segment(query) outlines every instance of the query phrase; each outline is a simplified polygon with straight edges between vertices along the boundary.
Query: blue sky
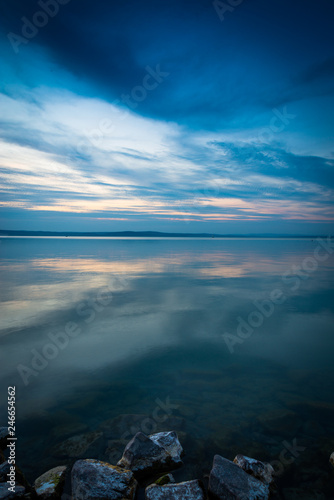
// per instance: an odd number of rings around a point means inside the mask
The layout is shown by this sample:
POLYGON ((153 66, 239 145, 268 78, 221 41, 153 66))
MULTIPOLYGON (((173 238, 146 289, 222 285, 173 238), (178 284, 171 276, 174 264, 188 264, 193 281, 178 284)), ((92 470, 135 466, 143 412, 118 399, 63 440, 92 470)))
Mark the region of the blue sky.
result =
POLYGON ((52 0, 14 0, 0 5, 1 50, 0 123, 0 229, 91 231, 147 230, 227 233, 328 234, 332 232, 334 217, 334 59, 333 2, 329 0, 289 2, 285 0, 174 1, 52 0))

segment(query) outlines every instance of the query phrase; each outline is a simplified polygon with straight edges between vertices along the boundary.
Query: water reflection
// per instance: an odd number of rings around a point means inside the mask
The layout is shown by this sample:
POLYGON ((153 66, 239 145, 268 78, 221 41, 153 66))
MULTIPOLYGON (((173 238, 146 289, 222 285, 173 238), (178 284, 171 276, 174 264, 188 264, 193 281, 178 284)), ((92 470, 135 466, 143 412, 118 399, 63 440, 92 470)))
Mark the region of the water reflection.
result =
MULTIPOLYGON (((123 414, 150 414, 156 397, 170 397, 179 404, 174 416, 185 421, 181 427, 195 463, 202 457, 204 469, 208 467, 214 453, 235 454, 246 449, 264 459, 279 453, 282 439, 294 433, 307 441, 310 454, 315 445, 310 434, 318 432, 333 444, 333 380, 332 355, 334 345, 333 324, 333 257, 326 260, 296 288, 281 277, 314 251, 314 241, 193 240, 138 241, 124 240, 6 240, 1 242, 1 388, 10 383, 18 386, 22 435, 26 466, 33 473, 32 458, 43 452, 46 462, 54 466, 59 460, 52 450, 63 440, 86 430, 94 432, 106 421, 123 414), (280 289, 286 298, 262 324, 230 354, 224 341, 223 333, 235 334, 239 318, 246 320, 255 307, 253 301, 266 301, 274 289, 280 289), (35 352, 41 353, 52 335, 63 333, 68 323, 75 323, 80 331, 40 372, 30 377, 28 386, 24 385, 17 369, 18 363, 30 367, 35 352), (45 453, 39 440, 40 428, 50 441, 50 447, 45 453), (27 431, 34 444, 26 440, 27 431)), ((100 449, 95 449, 95 457, 107 459, 105 442, 100 449)), ((181 425, 177 419, 169 425, 181 425)), ((35 463, 39 473, 43 465, 35 463)))

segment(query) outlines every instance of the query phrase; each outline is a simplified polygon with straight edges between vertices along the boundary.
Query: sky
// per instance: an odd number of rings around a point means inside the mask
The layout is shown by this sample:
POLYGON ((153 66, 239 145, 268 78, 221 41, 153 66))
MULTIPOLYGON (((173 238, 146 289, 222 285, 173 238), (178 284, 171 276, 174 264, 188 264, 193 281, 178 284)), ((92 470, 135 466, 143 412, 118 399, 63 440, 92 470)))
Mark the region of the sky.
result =
POLYGON ((331 234, 334 226, 334 5, 332 0, 226 0, 142 0, 98 0, 0 0, 0 229, 72 231, 100 231, 145 230, 175 232, 202 232, 226 234, 331 234))

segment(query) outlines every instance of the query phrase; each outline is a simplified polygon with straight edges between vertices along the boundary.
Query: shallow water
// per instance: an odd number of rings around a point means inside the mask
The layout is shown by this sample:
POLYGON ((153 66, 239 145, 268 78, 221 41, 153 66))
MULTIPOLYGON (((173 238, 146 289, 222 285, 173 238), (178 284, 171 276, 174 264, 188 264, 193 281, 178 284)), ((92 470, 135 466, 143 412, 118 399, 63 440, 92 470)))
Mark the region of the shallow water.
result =
POLYGON ((152 432, 165 429, 177 429, 186 452, 184 468, 176 473, 177 479, 202 478, 208 474, 214 454, 218 453, 232 460, 238 452, 272 462, 285 498, 334 498, 333 474, 327 459, 334 448, 334 394, 333 390, 334 314, 334 258, 318 242, 313 240, 187 239, 136 239, 2 238, 0 242, 1 270, 1 327, 0 331, 1 395, 1 425, 5 425, 7 385, 15 385, 17 392, 18 463, 31 481, 52 466, 70 462, 79 457, 97 458, 116 463, 125 443, 136 431, 152 432))

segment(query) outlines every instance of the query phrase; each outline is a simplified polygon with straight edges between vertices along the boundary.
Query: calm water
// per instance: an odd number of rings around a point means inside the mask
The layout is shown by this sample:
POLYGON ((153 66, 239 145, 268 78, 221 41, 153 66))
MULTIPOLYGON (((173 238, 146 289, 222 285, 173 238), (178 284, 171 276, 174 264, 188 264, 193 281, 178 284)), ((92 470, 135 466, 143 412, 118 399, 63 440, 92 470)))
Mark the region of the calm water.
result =
POLYGON ((83 456, 116 462, 129 438, 137 431, 152 432, 164 429, 177 429, 186 452, 184 468, 176 474, 177 480, 206 476, 216 452, 232 460, 238 452, 273 463, 286 498, 334 498, 333 474, 327 459, 334 448, 334 378, 333 363, 334 341, 334 258, 312 240, 230 240, 32 239, 2 238, 0 242, 1 268, 1 354, 1 424, 5 425, 7 384, 17 387, 18 462, 30 480, 51 467, 83 456), (293 442, 299 446, 291 454, 293 442), (272 297, 279 303, 267 302, 272 297))

